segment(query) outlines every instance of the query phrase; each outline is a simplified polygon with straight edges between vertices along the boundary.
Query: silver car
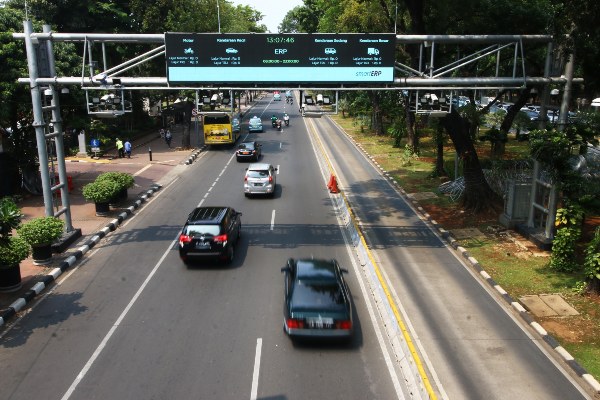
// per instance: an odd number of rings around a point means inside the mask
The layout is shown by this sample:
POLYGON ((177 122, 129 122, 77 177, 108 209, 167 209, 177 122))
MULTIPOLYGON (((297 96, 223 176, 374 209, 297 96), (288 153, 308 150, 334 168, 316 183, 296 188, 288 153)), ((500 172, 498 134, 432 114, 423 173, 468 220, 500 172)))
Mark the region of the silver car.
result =
POLYGON ((265 163, 252 163, 246 170, 244 181, 244 195, 247 197, 253 194, 260 194, 269 195, 273 197, 275 193, 276 183, 276 174, 277 168, 273 167, 273 165, 265 163))

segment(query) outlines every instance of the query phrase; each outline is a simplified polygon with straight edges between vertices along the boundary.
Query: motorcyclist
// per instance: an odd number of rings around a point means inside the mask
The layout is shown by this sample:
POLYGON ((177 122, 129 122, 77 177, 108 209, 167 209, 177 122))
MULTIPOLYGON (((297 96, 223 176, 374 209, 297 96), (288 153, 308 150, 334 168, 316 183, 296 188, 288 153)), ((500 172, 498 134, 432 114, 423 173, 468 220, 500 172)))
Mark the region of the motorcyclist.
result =
POLYGON ((274 113, 272 117, 271 116, 272 126, 275 127, 276 127, 276 123, 278 119, 276 115, 274 113))
POLYGON ((283 120, 286 126, 289 126, 289 115, 286 113, 284 113, 283 118, 283 120))
POLYGON ((282 128, 282 121, 280 119, 276 119, 275 126, 280 132, 282 128))

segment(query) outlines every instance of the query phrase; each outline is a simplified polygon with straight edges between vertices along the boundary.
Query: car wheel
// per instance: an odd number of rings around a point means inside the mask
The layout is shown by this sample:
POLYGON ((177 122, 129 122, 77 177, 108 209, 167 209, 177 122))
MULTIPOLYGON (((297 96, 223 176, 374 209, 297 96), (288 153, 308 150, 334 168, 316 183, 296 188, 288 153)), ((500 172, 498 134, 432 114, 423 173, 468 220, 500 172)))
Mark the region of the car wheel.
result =
POLYGON ((229 246, 227 252, 227 256, 226 260, 227 264, 231 264, 233 262, 234 258, 234 248, 233 246, 229 246))
POLYGON ((249 193, 244 193, 245 197, 248 198, 249 197, 249 193))

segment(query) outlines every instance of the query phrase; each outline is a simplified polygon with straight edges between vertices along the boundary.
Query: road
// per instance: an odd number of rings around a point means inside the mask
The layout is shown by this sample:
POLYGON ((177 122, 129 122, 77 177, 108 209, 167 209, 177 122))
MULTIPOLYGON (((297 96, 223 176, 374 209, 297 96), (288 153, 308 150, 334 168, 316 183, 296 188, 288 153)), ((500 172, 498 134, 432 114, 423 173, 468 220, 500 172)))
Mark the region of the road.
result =
POLYGON ((43 298, 0 339, 0 399, 28 399, 38 397, 53 399, 176 399, 185 398, 214 399, 410 399, 410 394, 386 330, 363 269, 357 263, 326 188, 327 174, 321 150, 328 152, 340 183, 364 226, 367 238, 411 329, 438 398, 465 399, 497 398, 564 399, 586 398, 577 385, 547 353, 541 344, 434 234, 361 153, 326 119, 301 118, 294 107, 286 106, 292 122, 279 133, 268 124, 271 113, 281 113, 286 105, 269 97, 260 100, 250 114, 262 116, 266 132, 250 135, 263 144, 263 160, 278 167, 278 186, 275 198, 245 198, 241 189, 245 163, 236 163, 232 149, 213 149, 204 153, 170 182, 135 215, 100 243, 52 292, 43 298), (355 308, 356 334, 350 345, 291 342, 282 332, 283 279, 280 270, 289 257, 334 257, 351 272, 347 276, 355 308), (227 204, 242 212, 242 238, 231 266, 209 263, 188 269, 179 259, 175 242, 186 216, 196 205, 227 204))

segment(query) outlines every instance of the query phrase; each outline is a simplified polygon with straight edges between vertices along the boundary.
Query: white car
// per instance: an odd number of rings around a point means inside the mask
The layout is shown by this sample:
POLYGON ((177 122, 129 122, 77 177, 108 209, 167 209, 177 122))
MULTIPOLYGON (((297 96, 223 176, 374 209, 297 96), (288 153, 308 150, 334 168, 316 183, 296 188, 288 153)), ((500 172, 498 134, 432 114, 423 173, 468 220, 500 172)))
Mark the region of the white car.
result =
POLYGON ((274 196, 276 187, 276 174, 277 168, 273 167, 273 165, 265 163, 252 163, 246 170, 243 186, 244 190, 244 195, 248 197, 253 194, 261 194, 268 195, 272 197, 274 196))

